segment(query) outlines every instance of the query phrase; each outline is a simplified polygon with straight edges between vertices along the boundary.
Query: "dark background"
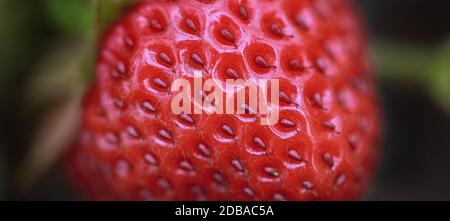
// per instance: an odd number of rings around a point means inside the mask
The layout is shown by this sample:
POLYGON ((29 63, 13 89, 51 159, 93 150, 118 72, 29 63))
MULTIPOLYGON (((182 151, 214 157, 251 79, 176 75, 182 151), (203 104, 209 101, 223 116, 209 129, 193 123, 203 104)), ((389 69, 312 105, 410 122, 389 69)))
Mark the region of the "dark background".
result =
MULTIPOLYGON (((41 114, 46 111, 46 106, 36 108, 30 111, 24 103, 24 85, 33 73, 33 69, 43 52, 53 45, 61 38, 62 31, 49 21, 47 7, 40 1, 14 0, 16 1, 0 0, 1 19, 0 46, 0 151, 1 161, 0 172, 1 190, 0 199, 17 200, 57 200, 76 199, 71 192, 58 166, 55 166, 48 171, 35 183, 29 191, 20 194, 16 192, 15 173, 29 145, 29 139, 41 114)), ((379 84, 384 106, 385 121, 383 157, 376 181, 368 194, 367 199, 374 200, 450 200, 450 113, 436 103, 425 90, 417 85, 388 80, 380 77, 379 84)), ((359 0, 358 3, 366 20, 370 37, 374 41, 381 39, 415 46, 436 48, 450 37, 450 0, 359 0)), ((378 73, 386 76, 396 73, 378 73)))

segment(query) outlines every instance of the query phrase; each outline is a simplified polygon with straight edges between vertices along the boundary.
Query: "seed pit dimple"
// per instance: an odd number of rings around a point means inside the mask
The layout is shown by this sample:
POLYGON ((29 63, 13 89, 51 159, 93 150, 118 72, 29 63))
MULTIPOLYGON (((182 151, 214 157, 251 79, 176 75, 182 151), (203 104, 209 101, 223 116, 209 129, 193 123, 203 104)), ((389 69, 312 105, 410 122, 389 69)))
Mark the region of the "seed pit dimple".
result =
POLYGON ((315 63, 316 65, 316 66, 321 73, 324 73, 325 72, 327 68, 327 64, 325 59, 323 58, 318 58, 315 63))
POLYGON ((286 199, 283 195, 279 193, 275 193, 273 197, 274 200, 277 201, 286 201, 286 199))
POLYGON ((240 15, 242 19, 247 20, 248 18, 248 11, 245 5, 240 5, 239 8, 239 15, 240 15))
POLYGON ((185 122, 189 124, 194 124, 195 122, 193 118, 188 114, 183 113, 178 116, 185 122))
POLYGON ((113 101, 114 105, 119 109, 120 109, 124 108, 125 104, 123 100, 124 99, 118 98, 114 98, 113 101))
POLYGON ((291 104, 292 102, 292 101, 289 97, 287 93, 283 91, 280 91, 279 93, 279 97, 280 101, 285 102, 283 103, 291 104))
POLYGON ((338 175, 335 179, 334 184, 338 187, 340 187, 344 185, 347 181, 347 175, 344 173, 342 173, 338 175))
POLYGON ((233 160, 232 158, 231 164, 235 169, 241 172, 245 172, 245 170, 244 166, 242 162, 239 158, 234 158, 233 160))
POLYGON ((107 132, 105 135, 105 139, 109 144, 113 144, 114 145, 118 144, 119 140, 118 136, 115 133, 111 132, 107 132))
POLYGON ((126 65, 122 62, 118 62, 115 67, 116 68, 112 69, 110 75, 115 78, 119 78, 123 77, 127 75, 126 65))
POLYGON ((181 162, 180 160, 179 167, 182 169, 186 171, 194 171, 195 169, 192 163, 187 160, 182 160, 181 162))
POLYGON ((223 174, 219 172, 215 172, 213 175, 213 176, 214 182, 215 180, 218 184, 225 185, 226 183, 226 179, 224 175, 223 174))
POLYGON ((284 36, 284 34, 281 27, 277 24, 276 23, 272 23, 271 25, 270 23, 270 29, 272 33, 278 36, 284 36))
POLYGON ((305 19, 302 15, 297 15, 295 18, 295 23, 298 24, 296 25, 302 29, 302 30, 307 31, 309 30, 309 26, 305 19))
POLYGON ((187 17, 184 21, 185 26, 193 32, 196 33, 198 32, 198 29, 196 25, 192 19, 188 18, 187 17))
POLYGON ((296 123, 293 121, 289 119, 284 118, 282 119, 281 119, 279 123, 282 127, 289 128, 294 128, 296 127, 296 123))
POLYGON ((165 52, 160 52, 158 56, 161 61, 170 66, 174 65, 173 64, 172 60, 169 55, 165 52))
POLYGON ((193 185, 191 188, 192 193, 194 193, 197 197, 201 197, 205 195, 206 195, 206 191, 205 190, 202 186, 198 185, 193 185))
POLYGON ((234 80, 239 79, 239 76, 237 72, 234 68, 228 67, 230 68, 226 68, 225 72, 227 76, 233 79, 234 80))
POLYGON ((288 155, 290 159, 297 161, 301 161, 303 160, 301 156, 298 152, 299 151, 297 151, 293 149, 289 149, 288 151, 288 155))
POLYGON ((323 125, 324 127, 330 130, 335 131, 336 127, 332 122, 324 122, 323 125))
POLYGON ((289 64, 289 68, 294 71, 299 71, 304 70, 305 67, 303 65, 300 61, 293 59, 294 60, 290 60, 289 64))
POLYGON ((307 181, 303 181, 302 186, 304 189, 309 190, 313 189, 314 187, 314 183, 310 181, 306 180, 307 181))
POLYGON ((334 160, 332 155, 328 152, 327 152, 323 154, 322 157, 323 162, 327 165, 332 168, 334 165, 334 160))
POLYGON ((119 71, 120 74, 125 75, 127 71, 126 70, 126 66, 123 62, 119 62, 116 67, 117 71, 119 71))
POLYGON ((316 93, 313 95, 312 102, 313 104, 321 108, 323 108, 324 104, 323 103, 322 95, 320 93, 316 93))
POLYGON ((235 137, 235 134, 231 126, 227 124, 223 124, 221 127, 222 132, 229 136, 234 137, 235 137))
POLYGON ((154 155, 149 153, 146 153, 144 156, 145 163, 146 161, 149 164, 154 166, 157 165, 157 161, 154 155))
POLYGON ((211 156, 211 151, 210 153, 209 147, 202 143, 199 143, 197 146, 197 147, 204 156, 209 157, 211 156))
POLYGON ((162 189, 166 191, 170 190, 172 188, 170 183, 167 179, 163 178, 159 178, 157 181, 157 185, 162 189))
POLYGON ((249 187, 245 187, 243 190, 245 194, 249 197, 254 197, 254 193, 252 189, 249 187))
POLYGON ((253 70, 254 71, 259 74, 265 74, 272 70, 276 70, 277 66, 273 64, 276 62, 276 54, 273 47, 265 43, 261 42, 253 41, 246 45, 244 49, 244 53, 245 57, 253 70))
POLYGON ((271 167, 265 167, 264 170, 264 172, 268 175, 272 177, 279 177, 280 175, 279 173, 275 168, 271 167))
POLYGON ((233 34, 227 29, 226 28, 222 28, 220 31, 221 36, 226 40, 232 43, 236 42, 235 41, 233 34))
POLYGON ((133 138, 140 138, 140 134, 138 130, 134 127, 132 126, 128 126, 126 129, 127 132, 129 136, 131 136, 133 138))
POLYGON ((266 59, 263 57, 259 55, 257 55, 256 57, 255 55, 254 61, 257 66, 261 68, 270 68, 270 66, 266 59))
POLYGON ((158 77, 156 77, 152 79, 153 83, 158 87, 162 89, 166 89, 168 88, 168 84, 162 79, 158 77))
POLYGON ((201 56, 196 52, 195 52, 191 54, 190 57, 193 62, 201 66, 204 66, 205 64, 201 56))
POLYGON ((155 107, 151 102, 147 101, 143 101, 141 105, 142 105, 143 108, 149 112, 156 112, 156 108, 155 107))
POLYGON ((356 150, 358 146, 358 137, 354 134, 350 134, 352 135, 349 135, 348 141, 349 145, 352 150, 356 150))
POLYGON ((257 147, 265 149, 266 147, 264 142, 260 137, 256 136, 253 138, 253 142, 257 147))
POLYGON ((127 161, 123 160, 118 160, 116 164, 115 171, 115 172, 117 176, 123 178, 129 175, 131 168, 130 164, 127 161))
POLYGON ((150 24, 151 28, 157 31, 162 31, 163 29, 163 28, 159 21, 155 19, 151 19, 150 22, 150 24))
POLYGON ((169 141, 172 141, 173 140, 171 132, 165 129, 159 129, 158 132, 159 136, 160 136, 165 139, 169 141))
POLYGON ((124 40, 124 42, 126 46, 128 49, 129 50, 133 49, 135 45, 135 44, 134 40, 129 37, 125 37, 124 40))

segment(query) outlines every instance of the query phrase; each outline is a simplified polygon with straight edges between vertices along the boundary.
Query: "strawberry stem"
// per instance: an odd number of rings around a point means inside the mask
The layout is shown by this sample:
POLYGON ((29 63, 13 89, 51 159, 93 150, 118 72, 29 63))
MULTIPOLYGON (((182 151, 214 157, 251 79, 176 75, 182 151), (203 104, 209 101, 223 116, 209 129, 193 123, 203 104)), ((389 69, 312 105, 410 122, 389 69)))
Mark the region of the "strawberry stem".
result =
POLYGON ((435 62, 434 62, 436 50, 431 48, 392 42, 383 41, 375 43, 374 49, 377 72, 381 80, 392 81, 403 83, 419 84, 424 83, 423 80, 430 71, 435 62))
POLYGON ((376 43, 373 51, 377 68, 377 72, 379 79, 386 83, 395 83, 396 86, 408 84, 422 89, 426 91, 443 107, 450 113, 450 40, 446 43, 437 48, 411 45, 397 42, 381 41, 376 43))

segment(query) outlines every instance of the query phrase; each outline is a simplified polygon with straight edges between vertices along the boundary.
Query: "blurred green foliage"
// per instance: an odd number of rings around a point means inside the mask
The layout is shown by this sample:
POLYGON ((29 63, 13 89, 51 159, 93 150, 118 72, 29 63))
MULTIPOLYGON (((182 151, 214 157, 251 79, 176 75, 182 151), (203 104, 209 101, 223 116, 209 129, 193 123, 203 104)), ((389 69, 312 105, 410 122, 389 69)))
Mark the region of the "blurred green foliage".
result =
POLYGON ((120 13, 124 8, 132 4, 136 0, 47 0, 47 5, 49 16, 55 25, 61 29, 63 33, 76 35, 76 36, 84 38, 89 38, 96 34, 101 33, 120 13))
POLYGON ((17 82, 21 79, 25 78, 26 73, 33 61, 35 55, 39 53, 35 50, 38 47, 40 36, 37 31, 42 28, 40 24, 44 18, 41 13, 42 3, 39 1, 17 0, 1 0, 0 3, 0 126, 0 199, 4 198, 7 191, 5 189, 7 180, 6 173, 6 168, 9 168, 7 151, 12 142, 8 139, 14 125, 9 125, 6 121, 11 117, 10 103, 15 102, 16 95, 20 93, 17 89, 17 82))
POLYGON ((96 0, 98 1, 97 6, 99 11, 98 14, 98 23, 99 23, 98 27, 100 32, 101 32, 106 28, 113 22, 115 21, 117 17, 121 14, 124 9, 124 8, 128 7, 133 4, 136 0, 96 0))
POLYGON ((406 85, 417 87, 429 93, 440 106, 450 113, 450 40, 446 43, 441 44, 436 47, 413 45, 390 41, 381 41, 376 44, 373 50, 375 54, 377 71, 379 78, 385 83, 389 83, 396 87, 400 87, 406 85))
MULTIPOLYGON (((56 139, 52 134, 41 130, 42 126, 59 122, 49 122, 42 119, 47 113, 65 102, 80 97, 93 74, 95 58, 101 33, 120 15, 123 9, 131 4, 135 0, 45 0, 39 1, 17 0, 0 0, 0 101, 2 125, 1 129, 6 131, 0 134, 0 143, 4 143, 7 148, 0 150, 0 182, 13 182, 15 187, 20 173, 10 173, 15 177, 3 175, 1 169, 8 167, 8 172, 19 170, 23 168, 42 168, 35 175, 42 175, 48 167, 58 161, 57 157, 49 158, 41 165, 33 164, 33 162, 43 163, 41 159, 29 158, 27 152, 35 153, 42 150, 47 156, 59 156, 66 145, 57 146, 49 149, 55 153, 49 151, 48 142, 56 139), (15 157, 4 153, 6 149, 14 152, 15 157), (51 136, 39 136, 42 134, 50 134, 51 136), (22 151, 15 147, 23 147, 22 151)), ((0 192, 4 192, 5 184, 0 183, 0 192)), ((78 110, 78 106, 73 107, 78 110)))
POLYGON ((440 104, 447 109, 448 113, 450 113, 450 38, 438 53, 435 64, 432 69, 430 83, 429 87, 431 92, 440 104))
POLYGON ((85 46, 92 49, 88 54, 85 54, 84 64, 84 69, 83 73, 89 81, 93 75, 93 68, 99 39, 101 34, 121 13, 123 9, 131 5, 136 0, 46 0, 49 17, 54 25, 66 35, 75 37, 82 41, 85 46))
MULTIPOLYGON (((4 92, 13 76, 24 66, 21 62, 28 62, 29 55, 34 54, 29 51, 33 43, 32 41, 34 36, 33 34, 39 26, 37 26, 41 20, 40 21, 39 9, 41 5, 38 1, 14 0, 2 0, 0 3, 0 79, 0 92, 4 92)), ((0 96, 4 96, 5 93, 0 93, 0 96)), ((3 101, 2 97, 0 97, 0 102, 3 101)))
POLYGON ((93 20, 95 15, 95 11, 94 6, 95 2, 92 0, 47 0, 47 5, 48 13, 49 17, 54 24, 64 33, 72 34, 81 37, 86 38, 92 35, 93 29, 93 20))

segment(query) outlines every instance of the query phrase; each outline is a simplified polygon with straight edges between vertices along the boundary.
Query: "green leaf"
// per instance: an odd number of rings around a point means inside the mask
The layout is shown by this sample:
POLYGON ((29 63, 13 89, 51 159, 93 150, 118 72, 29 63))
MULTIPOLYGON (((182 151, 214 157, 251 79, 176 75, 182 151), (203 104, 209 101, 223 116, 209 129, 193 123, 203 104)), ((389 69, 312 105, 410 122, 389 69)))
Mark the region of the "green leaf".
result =
POLYGON ((47 0, 48 13, 52 22, 59 28, 64 32, 86 38, 92 35, 93 31, 94 31, 93 26, 95 15, 94 0, 47 0))
POLYGON ((98 26, 97 26, 100 30, 98 31, 102 32, 114 21, 122 14, 123 10, 128 7, 134 3, 135 3, 135 0, 95 0, 97 1, 98 9, 97 13, 98 15, 98 26))
POLYGON ((125 8, 135 3, 135 0, 47 0, 50 17, 54 24, 61 29, 64 33, 77 36, 84 40, 86 47, 92 49, 85 56, 83 63, 84 69, 83 74, 86 80, 90 80, 93 78, 95 67, 95 58, 97 55, 99 48, 99 41, 104 32, 122 13, 125 8))
POLYGON ((428 93, 443 107, 450 113, 450 38, 447 43, 439 46, 438 48, 404 44, 397 42, 382 41, 377 43, 374 50, 376 59, 378 77, 385 83, 392 83, 397 87, 408 84, 424 90, 428 93))
POLYGON ((416 85, 424 83, 424 79, 430 71, 433 64, 435 51, 435 48, 422 47, 415 45, 411 45, 393 41, 377 41, 375 45, 374 49, 377 72, 381 80, 401 83, 416 84, 416 85))
POLYGON ((21 191, 25 191, 59 159, 70 145, 76 133, 82 95, 82 91, 87 88, 86 83, 91 83, 86 78, 91 79, 94 75, 96 57, 99 49, 99 40, 106 28, 122 14, 123 10, 136 1, 132 0, 47 0, 55 23, 69 35, 76 35, 80 37, 73 42, 73 38, 66 38, 59 44, 55 44, 53 49, 42 55, 42 59, 27 87, 30 101, 25 103, 35 106, 47 105, 51 107, 39 125, 31 144, 30 151, 19 168, 17 186, 21 191), (57 103, 59 99, 67 102, 57 103))
POLYGON ((93 46, 96 46, 97 41, 102 34, 122 13, 125 8, 135 3, 135 0, 46 0, 47 2, 48 13, 50 18, 54 25, 61 29, 64 33, 85 39, 88 44, 96 44, 93 46))
POLYGON ((450 38, 445 46, 441 50, 438 54, 432 73, 430 77, 430 83, 429 88, 431 92, 438 102, 450 113, 450 38))

